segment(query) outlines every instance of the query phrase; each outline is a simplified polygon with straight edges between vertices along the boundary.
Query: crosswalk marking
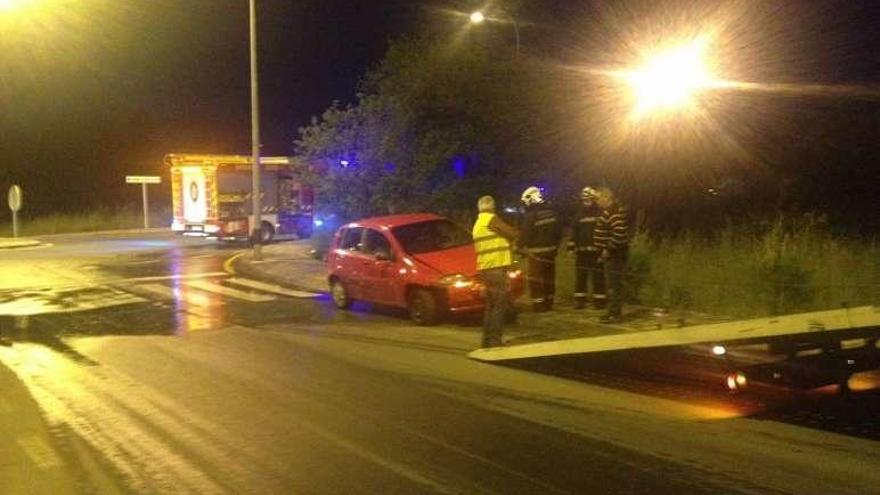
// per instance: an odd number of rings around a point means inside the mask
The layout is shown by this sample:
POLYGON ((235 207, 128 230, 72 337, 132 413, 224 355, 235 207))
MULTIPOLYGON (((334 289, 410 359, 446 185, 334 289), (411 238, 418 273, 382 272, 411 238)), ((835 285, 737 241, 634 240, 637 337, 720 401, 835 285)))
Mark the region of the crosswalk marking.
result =
POLYGON ((308 292, 288 289, 276 285, 243 278, 229 278, 226 282, 263 291, 296 298, 312 298, 317 297, 317 294, 308 292))
POLYGON ((16 442, 36 466, 43 470, 55 468, 62 465, 62 460, 45 440, 35 435, 29 435, 16 439, 16 442))
POLYGON ((137 286, 139 288, 160 296, 166 299, 182 300, 189 304, 196 306, 215 306, 224 304, 219 299, 213 298, 206 294, 193 291, 183 290, 180 287, 174 288, 160 284, 142 284, 137 286))
POLYGON ((274 296, 249 293, 213 282, 202 280, 186 281, 185 285, 203 290, 216 293, 251 302, 264 302, 276 300, 274 296))

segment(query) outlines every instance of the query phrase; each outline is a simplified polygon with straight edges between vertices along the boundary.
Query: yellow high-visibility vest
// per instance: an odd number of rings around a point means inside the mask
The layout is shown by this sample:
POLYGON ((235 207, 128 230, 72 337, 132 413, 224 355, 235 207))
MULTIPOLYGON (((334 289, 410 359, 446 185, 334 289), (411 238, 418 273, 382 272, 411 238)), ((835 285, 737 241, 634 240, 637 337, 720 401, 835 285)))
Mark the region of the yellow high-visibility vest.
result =
POLYGON ((496 214, 492 213, 486 213, 484 212, 479 214, 472 231, 475 249, 477 256, 477 266, 478 270, 483 270, 508 266, 512 264, 511 244, 502 236, 489 229, 489 224, 496 214))

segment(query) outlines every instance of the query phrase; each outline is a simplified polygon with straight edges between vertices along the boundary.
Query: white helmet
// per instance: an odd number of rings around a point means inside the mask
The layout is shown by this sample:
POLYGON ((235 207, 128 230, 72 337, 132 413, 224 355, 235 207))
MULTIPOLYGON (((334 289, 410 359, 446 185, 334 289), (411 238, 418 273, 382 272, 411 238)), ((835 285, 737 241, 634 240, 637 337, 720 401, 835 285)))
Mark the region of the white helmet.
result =
POLYGON ((521 197, 522 202, 527 206, 532 205, 543 203, 544 199, 541 190, 535 186, 531 186, 526 189, 523 193, 521 197))
POLYGON ((593 200, 593 201, 597 198, 598 194, 597 190, 591 187, 584 187, 581 192, 581 199, 585 201, 588 200, 593 200))

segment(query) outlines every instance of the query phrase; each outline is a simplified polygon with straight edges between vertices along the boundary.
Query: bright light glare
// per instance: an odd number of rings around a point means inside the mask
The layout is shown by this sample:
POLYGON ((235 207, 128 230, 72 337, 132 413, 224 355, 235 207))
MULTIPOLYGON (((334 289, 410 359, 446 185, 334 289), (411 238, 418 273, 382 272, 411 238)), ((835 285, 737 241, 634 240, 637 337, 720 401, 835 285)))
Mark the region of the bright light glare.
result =
MULTIPOLYGON (((470 22, 476 24, 482 23, 485 19, 485 17, 483 13, 479 11, 474 11, 470 16, 470 22)), ((1 3, 4 0, 0 0, 1 3)))
POLYGON ((699 38, 689 43, 652 56, 641 68, 621 73, 621 77, 631 85, 635 102, 634 117, 639 118, 651 112, 686 106, 691 103, 693 96, 701 90, 713 86, 715 81, 706 65, 705 56, 708 41, 704 38, 699 38))
POLYGON ((726 350, 725 346, 721 345, 716 345, 712 347, 712 354, 716 356, 722 356, 726 354, 726 350))
POLYGON ((10 12, 32 6, 32 5, 37 3, 37 0, 0 0, 0 13, 10 12))

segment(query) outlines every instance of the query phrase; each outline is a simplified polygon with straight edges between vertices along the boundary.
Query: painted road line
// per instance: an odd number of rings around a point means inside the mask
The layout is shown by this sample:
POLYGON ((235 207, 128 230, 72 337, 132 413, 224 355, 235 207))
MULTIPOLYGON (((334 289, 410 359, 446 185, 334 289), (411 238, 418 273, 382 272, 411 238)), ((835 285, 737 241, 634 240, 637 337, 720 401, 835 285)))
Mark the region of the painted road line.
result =
POLYGON ((212 298, 207 294, 195 291, 186 290, 186 287, 176 287, 174 288, 160 284, 141 284, 136 287, 164 298, 179 301, 183 301, 194 306, 216 306, 224 304, 219 298, 212 298))
POLYGON ((234 262, 240 257, 244 255, 248 251, 242 251, 234 255, 229 258, 224 262, 223 267, 226 272, 230 274, 235 275, 234 262))
POLYGON ((219 284, 214 282, 203 280, 189 281, 184 283, 188 286, 207 291, 221 294, 227 296, 251 302, 265 302, 277 300, 274 296, 257 294, 246 292, 219 284))
POLYGON ((176 280, 183 280, 203 278, 224 277, 229 275, 225 272, 205 272, 207 273, 183 274, 179 274, 163 276, 152 276, 110 280, 102 282, 106 284, 117 283, 123 283, 130 282, 134 283, 155 281, 176 280))
POLYGON ((100 309, 111 307, 145 302, 145 299, 129 293, 103 287, 99 288, 93 287, 79 290, 57 291, 8 291, 10 301, 0 302, 0 315, 26 316, 53 313, 68 313, 100 309))
POLYGON ((318 297, 318 294, 302 291, 287 289, 276 285, 253 280, 244 278, 231 278, 226 280, 226 282, 255 289, 266 292, 297 298, 313 298, 318 297))
POLYGON ((43 470, 54 468, 61 466, 62 462, 60 458, 45 440, 35 435, 29 435, 22 438, 16 439, 16 442, 22 449, 34 464, 43 470))

